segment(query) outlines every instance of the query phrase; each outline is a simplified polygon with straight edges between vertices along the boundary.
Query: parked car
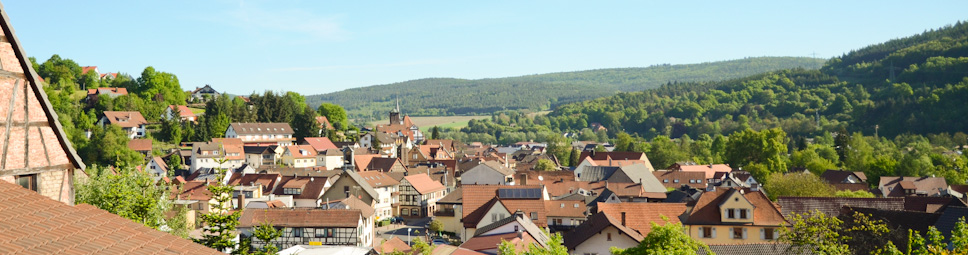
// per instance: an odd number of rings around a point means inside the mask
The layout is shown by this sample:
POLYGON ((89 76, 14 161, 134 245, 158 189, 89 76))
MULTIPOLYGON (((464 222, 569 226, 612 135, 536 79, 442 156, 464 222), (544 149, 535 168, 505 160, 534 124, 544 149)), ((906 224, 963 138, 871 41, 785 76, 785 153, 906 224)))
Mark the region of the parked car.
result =
POLYGON ((439 238, 437 239, 433 239, 432 242, 433 245, 441 245, 445 244, 449 245, 451 243, 445 239, 439 238))

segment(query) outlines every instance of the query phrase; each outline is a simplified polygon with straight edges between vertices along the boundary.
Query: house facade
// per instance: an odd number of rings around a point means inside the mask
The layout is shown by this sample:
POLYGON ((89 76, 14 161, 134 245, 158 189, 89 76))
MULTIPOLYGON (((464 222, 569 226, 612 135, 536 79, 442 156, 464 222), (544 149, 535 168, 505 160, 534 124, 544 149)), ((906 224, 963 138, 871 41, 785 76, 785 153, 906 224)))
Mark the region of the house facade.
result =
POLYGON ((387 219, 394 216, 394 212, 393 205, 398 203, 399 187, 400 182, 382 172, 376 171, 365 171, 358 174, 376 191, 377 195, 374 206, 376 220, 379 221, 387 219))
POLYGON ((190 161, 191 163, 190 172, 193 173, 202 168, 213 168, 234 169, 242 166, 245 162, 245 157, 243 148, 241 142, 237 139, 223 138, 221 139, 215 139, 211 142, 200 143, 194 143, 192 149, 190 161))
POLYGON ((285 146, 284 151, 282 155, 282 163, 290 167, 299 168, 312 167, 317 166, 317 155, 315 149, 308 145, 294 145, 290 146, 285 146))
POLYGON ((104 111, 103 116, 99 119, 98 124, 99 126, 112 125, 120 126, 128 135, 129 139, 142 138, 146 136, 146 128, 147 122, 140 112, 134 111, 104 111))
POLYGON ((780 229, 788 224, 777 207, 761 192, 753 188, 718 188, 712 187, 713 190, 708 190, 702 194, 693 207, 687 209, 687 215, 683 223, 686 227, 689 235, 699 241, 709 245, 720 244, 742 244, 772 242, 778 238, 780 229))
POLYGON ((225 135, 226 138, 239 138, 247 146, 268 146, 272 145, 281 146, 291 146, 295 140, 293 137, 294 132, 288 123, 231 123, 227 129, 225 135))
POLYGON ((400 210, 399 215, 406 217, 426 217, 432 214, 436 209, 436 201, 442 198, 446 195, 446 188, 439 182, 432 179, 426 174, 408 175, 400 182, 400 194, 399 192, 400 210))
POLYGON ((264 223, 268 223, 282 230, 282 235, 270 241, 282 250, 293 246, 314 244, 319 245, 344 245, 349 246, 372 247, 372 223, 367 223, 360 210, 356 209, 332 209, 326 210, 312 208, 314 209, 265 209, 245 210, 239 220, 240 238, 251 239, 254 248, 261 248, 267 244, 254 237, 254 231, 256 227, 264 223))

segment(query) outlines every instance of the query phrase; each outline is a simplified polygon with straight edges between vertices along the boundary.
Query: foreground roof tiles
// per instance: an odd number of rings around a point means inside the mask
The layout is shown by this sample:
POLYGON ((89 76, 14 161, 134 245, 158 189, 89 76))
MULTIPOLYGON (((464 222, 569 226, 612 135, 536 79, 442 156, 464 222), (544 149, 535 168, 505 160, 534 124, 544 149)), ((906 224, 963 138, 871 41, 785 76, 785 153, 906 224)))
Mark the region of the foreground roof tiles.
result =
POLYGON ((14 184, 0 181, 0 222, 0 254, 39 254, 43 253, 54 254, 222 254, 217 251, 190 241, 153 229, 86 204, 71 206, 48 198, 14 184))

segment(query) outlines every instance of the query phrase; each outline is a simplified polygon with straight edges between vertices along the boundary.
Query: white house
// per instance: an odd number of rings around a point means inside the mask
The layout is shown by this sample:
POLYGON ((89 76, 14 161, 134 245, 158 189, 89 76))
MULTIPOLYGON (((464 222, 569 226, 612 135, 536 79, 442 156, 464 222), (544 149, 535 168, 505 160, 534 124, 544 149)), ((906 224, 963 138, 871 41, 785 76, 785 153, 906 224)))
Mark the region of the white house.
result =
POLYGON ((178 110, 178 115, 177 117, 184 121, 188 121, 193 122, 196 120, 196 116, 191 110, 191 109, 184 105, 169 105, 165 110, 163 114, 162 113, 162 118, 169 120, 175 118, 175 111, 178 110))
POLYGON ((380 171, 365 171, 358 174, 376 191, 377 196, 374 207, 376 220, 378 221, 390 218, 394 215, 392 205, 398 203, 398 196, 394 195, 399 192, 399 186, 400 182, 380 171))
POLYGON ((146 165, 146 170, 155 182, 164 177, 168 175, 168 168, 167 163, 162 160, 161 157, 156 156, 151 158, 146 165))
POLYGON ((101 117, 98 122, 98 126, 113 125, 120 126, 128 135, 129 139, 132 139, 145 137, 146 133, 146 126, 147 122, 140 112, 134 111, 104 111, 104 116, 101 117))
POLYGON ((294 139, 293 137, 294 131, 288 123, 231 123, 227 129, 225 134, 225 138, 239 138, 247 146, 268 146, 272 145, 281 146, 286 146, 293 145, 294 139))
POLYGON ((194 143, 191 156, 191 160, 190 172, 193 173, 200 168, 213 168, 234 169, 242 166, 245 162, 245 158, 242 143, 239 139, 225 138, 216 138, 211 142, 199 143, 194 143))
POLYGON ((578 226, 574 231, 567 233, 564 237, 564 244, 567 249, 569 254, 577 255, 592 254, 611 254, 610 249, 612 247, 625 249, 637 246, 644 238, 643 236, 636 231, 626 226, 618 219, 613 218, 604 213, 598 213, 589 217, 587 221, 578 226))

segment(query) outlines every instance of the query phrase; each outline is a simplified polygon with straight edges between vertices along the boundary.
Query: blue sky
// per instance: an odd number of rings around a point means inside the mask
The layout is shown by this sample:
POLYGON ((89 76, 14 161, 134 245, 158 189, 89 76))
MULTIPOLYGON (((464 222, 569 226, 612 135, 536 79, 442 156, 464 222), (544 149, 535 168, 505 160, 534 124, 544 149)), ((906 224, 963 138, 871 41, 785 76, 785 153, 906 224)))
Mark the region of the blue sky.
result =
POLYGON ((208 83, 218 90, 239 94, 276 90, 294 91, 307 95, 430 77, 487 78, 617 67, 640 67, 663 63, 682 64, 724 60, 755 56, 812 56, 828 58, 862 47, 968 19, 968 1, 762 1, 750 2, 644 1, 482 1, 470 4, 453 1, 335 1, 286 0, 272 1, 173 0, 167 1, 82 1, 6 0, 2 2, 27 53, 42 62, 55 53, 84 65, 97 65, 102 72, 122 71, 137 77, 146 66, 176 74, 186 91, 208 83))

